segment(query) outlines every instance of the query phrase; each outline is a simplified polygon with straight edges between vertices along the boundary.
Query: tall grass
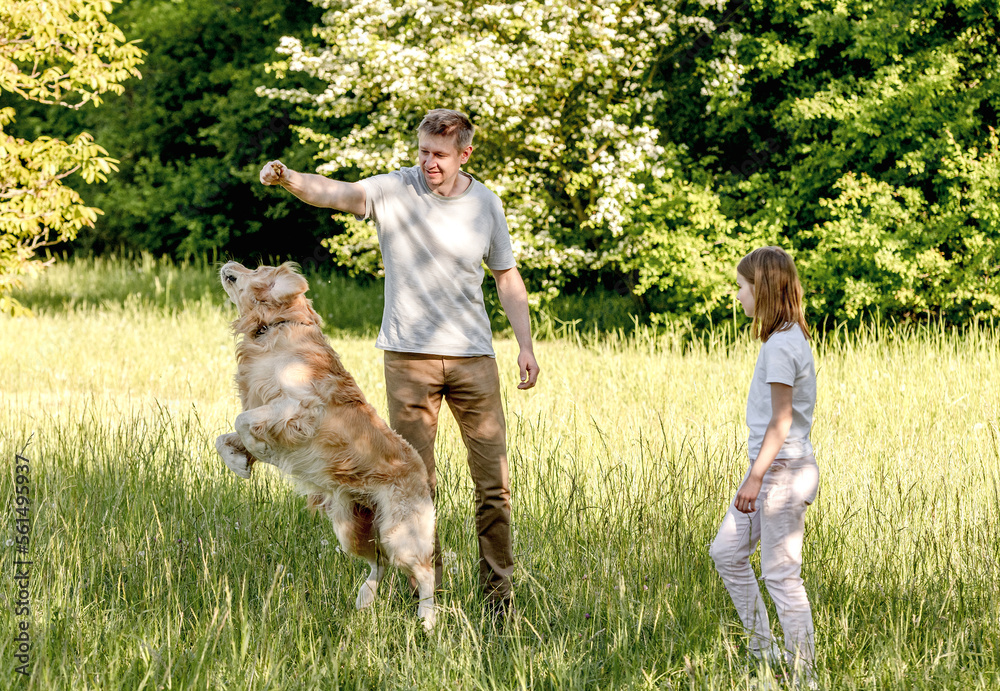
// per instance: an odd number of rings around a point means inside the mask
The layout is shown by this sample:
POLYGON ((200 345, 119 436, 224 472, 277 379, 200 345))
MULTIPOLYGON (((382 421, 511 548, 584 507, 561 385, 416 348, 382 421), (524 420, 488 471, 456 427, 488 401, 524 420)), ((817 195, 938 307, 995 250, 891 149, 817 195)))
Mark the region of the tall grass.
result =
MULTIPOLYGON (((66 257, 46 270, 43 279, 30 282, 15 294, 18 299, 36 310, 61 311, 75 307, 120 304, 127 300, 138 300, 141 304, 158 308, 184 309, 189 303, 205 299, 221 305, 227 299, 217 288, 217 270, 225 260, 213 261, 204 258, 178 262, 144 253, 128 257, 66 257)), ((383 307, 382 282, 373 278, 349 279, 339 274, 313 266, 306 269, 314 305, 335 333, 369 336, 377 333, 383 307)), ((533 314, 535 334, 549 338, 614 331, 630 334, 638 324, 631 313, 635 307, 631 298, 600 288, 595 294, 558 296, 533 314)), ((510 329, 492 281, 487 280, 484 286, 487 310, 496 331, 503 332, 510 329)))
MULTIPOLYGON (((34 312, 52 314, 94 307, 111 307, 127 305, 161 311, 183 311, 202 303, 219 307, 227 303, 227 296, 219 290, 218 270, 225 261, 212 262, 204 259, 177 262, 144 253, 135 257, 84 257, 58 262, 46 270, 39 280, 31 281, 16 292, 15 297, 34 312)), ((310 270, 305 273, 310 282, 310 295, 316 309, 335 332, 364 336, 376 334, 381 318, 383 301, 380 282, 372 281, 354 281, 339 275, 310 270)))
MULTIPOLYGON (((447 562, 439 625, 431 636, 423 635, 402 579, 395 573, 370 612, 351 609, 364 566, 339 552, 332 532, 270 467, 244 483, 215 457, 214 437, 230 430, 236 412, 231 306, 223 301, 213 266, 89 261, 52 270, 18 297, 36 312, 34 318, 0 318, 0 452, 10 471, 0 475, 0 493, 13 497, 15 452, 30 458, 35 513, 31 536, 31 677, 15 674, 13 633, 22 619, 4 607, 0 680, 28 688, 106 688, 723 689, 752 687, 736 615, 706 551, 746 462, 743 408, 757 347, 741 337, 691 338, 642 330, 585 336, 571 330, 536 345, 543 378, 532 392, 516 391, 515 343, 503 337, 497 343, 509 420, 518 614, 502 632, 493 632, 478 599, 471 488, 458 429, 445 412, 439 434, 438 522, 447 562)), ((831 333, 815 344, 820 393, 813 436, 822 473, 820 497, 807 516, 804 575, 816 618, 820 687, 835 689, 988 689, 1000 685, 1000 456, 997 452, 1000 332, 990 325, 955 330, 941 325, 831 333)), ((369 335, 326 310, 333 345, 378 409, 385 412, 381 361, 369 335)), ((312 290, 333 306, 351 301, 352 284, 318 279, 312 290)), ((1 577, 11 603, 14 548, 8 544, 1 577)), ((14 539, 14 506, 9 504, 9 538, 14 539)))

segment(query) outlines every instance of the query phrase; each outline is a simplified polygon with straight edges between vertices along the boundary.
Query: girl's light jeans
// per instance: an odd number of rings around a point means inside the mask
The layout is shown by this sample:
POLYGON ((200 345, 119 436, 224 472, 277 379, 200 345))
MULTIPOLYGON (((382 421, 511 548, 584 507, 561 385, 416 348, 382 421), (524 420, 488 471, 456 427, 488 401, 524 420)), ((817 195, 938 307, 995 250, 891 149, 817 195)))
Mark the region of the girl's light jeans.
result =
POLYGON ((801 576, 803 534, 806 508, 815 500, 819 479, 819 471, 814 456, 799 459, 776 459, 765 475, 754 512, 742 514, 731 503, 709 551, 748 633, 751 654, 759 658, 774 657, 777 650, 772 638, 768 617, 749 558, 759 542, 761 549, 761 565, 762 577, 775 604, 784 636, 787 663, 794 665, 797 656, 799 663, 811 668, 814 657, 814 629, 810 605, 801 576))

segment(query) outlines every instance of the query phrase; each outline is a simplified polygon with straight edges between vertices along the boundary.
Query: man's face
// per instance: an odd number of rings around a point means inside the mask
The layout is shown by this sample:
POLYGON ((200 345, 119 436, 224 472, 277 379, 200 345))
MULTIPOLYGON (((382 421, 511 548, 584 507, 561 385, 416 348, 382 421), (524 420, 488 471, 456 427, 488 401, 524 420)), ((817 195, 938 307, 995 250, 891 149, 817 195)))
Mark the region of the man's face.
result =
POLYGON ((472 150, 471 145, 464 150, 459 151, 455 136, 433 135, 420 133, 418 140, 419 147, 418 162, 429 188, 434 192, 441 188, 450 189, 458 175, 461 166, 468 160, 472 150))

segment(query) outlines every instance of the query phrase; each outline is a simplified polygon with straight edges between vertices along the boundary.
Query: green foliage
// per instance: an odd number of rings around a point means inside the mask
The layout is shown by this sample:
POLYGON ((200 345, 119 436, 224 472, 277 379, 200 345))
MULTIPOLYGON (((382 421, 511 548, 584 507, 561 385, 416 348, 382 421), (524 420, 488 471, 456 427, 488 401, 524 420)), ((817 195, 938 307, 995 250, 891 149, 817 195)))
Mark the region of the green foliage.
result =
POLYGON ((318 244, 321 235, 331 233, 329 215, 260 187, 256 176, 263 162, 281 156, 296 165, 307 165, 312 151, 298 147, 291 153, 284 151, 291 140, 290 126, 302 121, 293 109, 258 98, 253 89, 266 78, 262 64, 275 57, 273 47, 283 33, 306 31, 320 14, 310 5, 289 0, 269 0, 222 3, 212 0, 124 0, 113 16, 117 23, 147 51, 143 80, 129 83, 120 98, 108 102, 98 113, 80 112, 69 118, 37 108, 20 125, 26 131, 87 129, 119 157, 119 170, 111 181, 94 185, 87 193, 106 213, 91 231, 77 239, 73 248, 87 252, 151 252, 179 257, 198 257, 215 252, 248 260, 252 257, 289 256, 306 263, 322 261, 328 253, 318 244))
MULTIPOLYGON (((548 296, 598 283, 628 286, 656 320, 715 322, 728 314, 733 267, 743 253, 761 244, 783 244, 798 258, 813 319, 858 320, 877 311, 900 319, 938 312, 957 320, 998 312, 996 197, 995 93, 1000 92, 996 30, 1000 25, 996 5, 976 1, 791 3, 760 0, 725 4, 517 2, 501 5, 370 0, 359 3, 322 3, 330 9, 314 32, 323 45, 311 48, 292 36, 282 40, 278 74, 305 73, 322 81, 323 90, 263 88, 261 93, 306 107, 323 124, 299 129, 304 141, 320 145, 321 172, 375 174, 412 161, 413 129, 425 110, 445 104, 467 111, 480 128, 471 168, 504 198, 521 265, 534 289, 548 296), (335 130, 344 118, 360 118, 351 131, 335 130)), ((358 224, 329 241, 337 260, 362 274, 379 270, 372 228, 358 224)))
POLYGON ((735 235, 785 245, 797 257, 813 319, 858 320, 877 311, 903 320, 934 312, 955 320, 1000 313, 1000 287, 997 283, 1000 200, 997 196, 996 94, 1000 92, 1000 63, 996 35, 1000 20, 995 3, 939 0, 930 3, 850 2, 791 3, 753 2, 739 4, 727 17, 741 37, 723 47, 738 66, 731 80, 709 81, 709 55, 723 52, 715 47, 695 60, 707 114, 705 132, 692 143, 706 169, 721 177, 712 188, 722 201, 722 212, 737 223, 735 235))
MULTIPOLYGON (((88 0, 12 0, 0 6, 0 90, 37 103, 78 109, 88 103, 100 105, 105 92, 122 93, 124 80, 137 75, 142 53, 107 17, 113 3, 88 0)), ((99 209, 87 206, 77 192, 63 184, 64 179, 78 172, 85 182, 105 181, 118 162, 87 133, 77 134, 69 143, 46 135, 29 140, 8 133, 17 113, 13 107, 0 108, 0 313, 19 309, 8 294, 35 265, 35 251, 41 247, 74 238, 81 229, 94 226, 99 209)))
POLYGON ((633 278, 632 291, 649 299, 654 321, 673 321, 696 320, 703 323, 721 312, 731 301, 734 268, 740 257, 751 248, 749 238, 734 233, 737 224, 722 213, 720 199, 711 187, 710 179, 703 173, 697 181, 690 171, 698 172, 689 162, 678 162, 660 179, 650 180, 634 213, 634 222, 627 228, 620 245, 617 266, 633 278))
MULTIPOLYGON (((555 296, 632 293, 631 310, 646 320, 707 325, 730 317, 732 269, 743 252, 762 244, 782 244, 798 259, 812 321, 859 323, 874 313, 904 321, 939 314, 956 322, 1000 313, 997 150, 1000 12, 983 0, 874 0, 671 2, 528 0, 506 3, 399 0, 305 3, 289 0, 126 0, 114 12, 115 23, 147 50, 143 80, 107 86, 122 93, 96 110, 76 107, 101 95, 100 79, 91 85, 79 69, 42 70, 52 84, 34 95, 72 108, 18 102, 16 122, 4 111, 5 152, 34 143, 16 156, 24 170, 5 169, 3 180, 36 185, 37 199, 3 202, 17 213, 18 232, 35 232, 40 244, 80 233, 73 247, 96 253, 121 249, 184 257, 229 254, 241 259, 289 257, 311 266, 332 257, 356 275, 379 274, 377 244, 370 224, 341 221, 256 182, 261 163, 278 157, 297 170, 314 168, 350 179, 413 163, 415 126, 428 107, 449 106, 467 110, 479 127, 470 171, 502 195, 521 266, 538 304, 554 315, 555 296), (41 236, 30 217, 48 193, 66 233, 41 236), (74 187, 90 204, 45 184, 76 169, 94 184, 74 187)), ((41 43, 42 31, 27 44, 2 43, 0 55, 41 43)), ((7 79, 24 94, 23 75, 7 79)), ((76 2, 99 13, 105 5, 76 2)), ((22 0, 11 7, 41 7, 22 0)))
MULTIPOLYGON (((825 295, 824 300, 838 306, 838 316, 854 317, 876 304, 890 314, 908 315, 936 310, 949 319, 960 320, 973 313, 1000 314, 1000 293, 995 282, 1000 270, 1000 157, 996 134, 991 134, 985 151, 965 150, 946 132, 947 150, 941 153, 934 187, 925 195, 920 188, 877 181, 867 175, 845 175, 836 184, 840 194, 832 200, 820 199, 821 205, 829 211, 830 219, 816 228, 817 253, 825 261, 809 267, 811 275, 823 285, 842 287, 825 295), (828 273, 834 262, 839 269, 840 277, 828 273)), ((924 167, 917 159, 911 158, 900 165, 924 167)))
POLYGON ((0 9, 0 87, 30 101, 78 108, 89 102, 99 105, 105 92, 122 93, 124 81, 140 75, 136 68, 141 62, 142 53, 108 18, 115 0, 9 0, 0 9))
MULTIPOLYGON (((127 157, 115 184, 102 187, 96 197, 117 214, 99 227, 88 248, 120 248, 172 254, 177 257, 196 256, 216 250, 244 258, 251 253, 295 253, 299 259, 308 258, 319 243, 314 234, 328 216, 268 196, 255 181, 262 163, 282 153, 289 139, 289 126, 295 121, 292 109, 272 107, 252 92, 263 75, 262 63, 273 55, 273 45, 281 33, 299 30, 314 16, 286 0, 226 3, 202 0, 131 0, 122 7, 122 18, 148 46, 148 73, 145 82, 136 84, 110 115, 104 126, 120 131, 127 157)), ((309 153, 300 151, 300 161, 309 153)))

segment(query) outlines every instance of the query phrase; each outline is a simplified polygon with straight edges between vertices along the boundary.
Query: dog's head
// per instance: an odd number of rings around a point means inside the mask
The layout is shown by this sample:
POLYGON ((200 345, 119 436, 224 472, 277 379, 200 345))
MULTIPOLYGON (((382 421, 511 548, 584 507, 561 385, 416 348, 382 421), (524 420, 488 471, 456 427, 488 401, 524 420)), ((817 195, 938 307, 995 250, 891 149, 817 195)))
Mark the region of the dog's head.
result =
POLYGON ((285 322, 321 326, 321 319, 305 296, 308 286, 307 280, 298 273, 296 264, 288 262, 276 267, 262 266, 252 271, 236 262, 229 262, 220 269, 220 278, 227 295, 238 308, 240 317, 232 323, 234 332, 249 335, 259 334, 275 323, 285 322))
POLYGON ((278 310, 295 302, 298 297, 304 295, 308 287, 307 281, 296 271, 297 265, 291 262, 287 262, 276 267, 268 266, 261 266, 255 270, 248 269, 237 262, 230 262, 225 264, 220 271, 222 285, 230 299, 238 308, 241 316, 245 316, 264 307, 278 310))

